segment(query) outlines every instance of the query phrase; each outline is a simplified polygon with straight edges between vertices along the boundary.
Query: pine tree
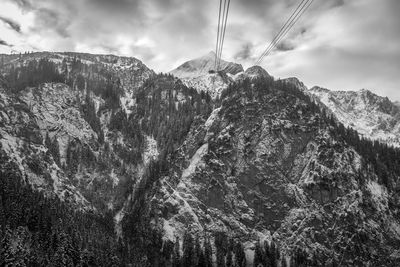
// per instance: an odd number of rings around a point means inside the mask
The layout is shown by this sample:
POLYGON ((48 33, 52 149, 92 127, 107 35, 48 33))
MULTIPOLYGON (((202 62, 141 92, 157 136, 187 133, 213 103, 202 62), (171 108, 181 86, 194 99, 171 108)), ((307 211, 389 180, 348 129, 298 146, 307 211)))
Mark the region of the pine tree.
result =
POLYGON ((269 247, 268 248, 269 262, 269 266, 273 267, 277 267, 278 251, 278 249, 276 245, 272 240, 271 243, 269 247))
POLYGON ((217 232, 215 235, 215 244, 217 251, 217 265, 220 266, 225 266, 225 257, 227 253, 228 244, 228 240, 226 235, 225 232, 217 232))
POLYGON ((13 236, 12 230, 7 226, 5 230, 4 235, 1 241, 2 243, 2 250, 0 256, 3 265, 0 266, 13 266, 15 260, 15 256, 12 249, 12 245, 11 240, 13 236))
POLYGON ((55 163, 59 166, 61 166, 60 159, 60 155, 59 144, 56 137, 55 139, 54 137, 54 140, 51 145, 51 149, 52 153, 55 163))
POLYGON ((233 264, 233 252, 230 250, 227 255, 226 263, 226 267, 231 267, 235 266, 233 264))
POLYGON ((50 133, 46 132, 45 140, 45 144, 47 148, 50 148, 51 146, 51 140, 49 136, 49 134, 50 133))
POLYGON ((64 83, 68 83, 67 82, 69 78, 69 75, 67 62, 65 58, 64 58, 62 62, 61 74, 64 78, 64 83))
POLYGON ((257 241, 255 245, 255 249, 253 265, 255 267, 264 267, 263 260, 263 255, 260 243, 260 241, 257 241))
POLYGON ((237 242, 234 248, 235 258, 235 267, 245 267, 246 265, 246 260, 245 256, 244 249, 243 245, 239 242, 237 242))
POLYGON ((211 267, 213 266, 212 261, 212 249, 210 241, 208 238, 205 238, 205 246, 204 244, 205 250, 204 254, 205 258, 205 266, 207 267, 211 267))
POLYGON ((200 250, 199 253, 199 257, 197 265, 197 267, 205 267, 207 266, 205 254, 204 254, 203 250, 200 250))
POLYGON ((194 266, 198 266, 199 265, 200 257, 203 252, 202 253, 202 249, 198 236, 196 236, 195 240, 194 251, 193 262, 194 266))
POLYGON ((193 262, 195 257, 194 256, 194 245, 193 238, 190 233, 186 232, 184 236, 183 247, 183 256, 182 260, 183 262, 183 266, 195 266, 194 262, 193 262))
POLYGON ((13 266, 26 266, 28 262, 32 261, 31 260, 30 248, 29 248, 31 244, 31 237, 26 227, 19 226, 16 230, 13 231, 13 249, 14 259, 13 266))
POLYGON ((176 238, 175 244, 172 257, 172 266, 175 267, 179 267, 181 266, 181 262, 180 247, 179 240, 180 239, 176 238))
POLYGON ((281 267, 287 267, 287 262, 285 257, 282 257, 281 260, 281 267))

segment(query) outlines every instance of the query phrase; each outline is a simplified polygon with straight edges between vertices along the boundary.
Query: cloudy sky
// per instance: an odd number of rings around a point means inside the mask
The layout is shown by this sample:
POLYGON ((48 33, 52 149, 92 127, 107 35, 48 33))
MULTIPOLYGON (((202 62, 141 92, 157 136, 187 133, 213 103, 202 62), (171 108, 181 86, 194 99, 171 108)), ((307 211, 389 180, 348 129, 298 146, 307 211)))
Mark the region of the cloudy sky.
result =
MULTIPOLYGON (((219 0, 0 0, 0 53, 47 50, 48 51, 73 51, 134 56, 156 71, 166 72, 176 67, 185 61, 205 54, 215 49, 218 9, 219 0)), ((400 101, 400 0, 315 0, 309 9, 303 16, 274 53, 265 59, 261 65, 275 77, 283 77, 297 76, 309 87, 316 85, 336 90, 357 90, 363 88, 369 89, 381 95, 400 101)), ((223 58, 240 63, 245 67, 251 66, 269 44, 274 36, 301 0, 232 0, 227 28, 223 58)))

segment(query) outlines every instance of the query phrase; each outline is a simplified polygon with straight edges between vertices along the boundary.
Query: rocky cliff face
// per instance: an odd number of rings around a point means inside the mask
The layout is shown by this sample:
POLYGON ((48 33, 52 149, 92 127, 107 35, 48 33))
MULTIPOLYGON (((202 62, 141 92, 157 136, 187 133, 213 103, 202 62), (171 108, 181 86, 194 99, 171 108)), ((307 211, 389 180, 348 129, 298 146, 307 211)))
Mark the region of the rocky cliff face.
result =
POLYGON ((11 93, 4 82, 1 95, 2 105, 2 122, 1 133, 2 150, 8 155, 9 159, 20 166, 22 175, 26 177, 28 183, 50 194, 55 193, 63 199, 77 203, 85 209, 104 209, 109 208, 119 210, 125 199, 119 195, 124 194, 126 185, 139 179, 135 173, 143 168, 143 164, 153 157, 154 151, 147 147, 153 147, 151 137, 144 141, 139 158, 133 161, 125 155, 131 151, 132 140, 111 125, 119 111, 129 115, 135 104, 134 94, 154 72, 138 60, 134 58, 118 57, 110 55, 97 55, 74 53, 52 53, 44 52, 17 56, 6 56, 2 72, 5 73, 12 68, 17 68, 44 59, 52 62, 61 73, 65 74, 66 83, 42 83, 38 86, 28 87, 17 93, 11 93), (108 94, 112 94, 114 89, 102 89, 110 78, 118 81, 119 90, 117 99, 110 100, 108 94), (112 100, 117 107, 110 108, 112 100))
POLYGON ((308 255, 314 255, 317 265, 329 265, 336 264, 349 266, 369 264, 382 264, 398 261, 396 246, 400 239, 397 208, 391 209, 388 204, 395 197, 379 184, 377 175, 369 170, 363 157, 350 146, 332 135, 326 123, 317 109, 310 108, 310 102, 305 98, 278 88, 274 85, 254 85, 246 87, 243 83, 225 95, 221 107, 214 109, 206 121, 199 121, 193 125, 182 147, 177 151, 177 155, 169 174, 160 180, 160 184, 148 207, 157 215, 156 221, 165 238, 173 241, 177 238, 182 239, 186 230, 196 235, 212 237, 216 232, 224 232, 246 244, 245 249, 250 262, 254 254, 254 240, 265 240, 278 242, 283 257, 290 258, 299 247, 306 249, 308 255))
POLYGON ((352 91, 332 91, 318 87, 313 87, 308 92, 314 95, 347 127, 351 127, 358 131, 362 136, 374 140, 378 140, 397 147, 400 147, 400 108, 386 97, 381 97, 367 90, 361 90, 356 92, 352 91))
MULTIPOLYGON (((35 188, 43 191, 50 195, 56 194, 63 199, 74 202, 80 207, 88 208, 90 205, 71 182, 59 166, 55 162, 44 143, 44 138, 40 124, 38 124, 34 113, 29 104, 19 97, 10 95, 1 88, 0 95, 0 137, 1 151, 5 161, 3 167, 7 164, 14 164, 17 166, 21 176, 35 188)), ((83 122, 84 127, 88 125, 83 122)))

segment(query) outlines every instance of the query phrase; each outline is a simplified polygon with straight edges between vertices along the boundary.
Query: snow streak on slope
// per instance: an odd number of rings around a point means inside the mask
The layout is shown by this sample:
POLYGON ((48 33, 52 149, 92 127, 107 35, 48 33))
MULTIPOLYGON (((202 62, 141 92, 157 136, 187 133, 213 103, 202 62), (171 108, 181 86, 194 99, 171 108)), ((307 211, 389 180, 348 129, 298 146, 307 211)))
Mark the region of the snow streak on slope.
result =
POLYGON ((184 179, 195 173, 197 167, 204 165, 204 164, 205 163, 201 164, 202 157, 207 153, 208 147, 208 143, 202 145, 196 152, 191 159, 190 162, 189 166, 183 171, 182 175, 182 179, 184 179))

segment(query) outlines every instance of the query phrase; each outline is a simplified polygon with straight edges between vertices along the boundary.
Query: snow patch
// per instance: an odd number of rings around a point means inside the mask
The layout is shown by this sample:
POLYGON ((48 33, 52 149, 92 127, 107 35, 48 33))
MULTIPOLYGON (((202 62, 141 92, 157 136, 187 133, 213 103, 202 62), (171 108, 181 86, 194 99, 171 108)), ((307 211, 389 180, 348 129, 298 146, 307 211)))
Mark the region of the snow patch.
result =
POLYGON ((170 225, 169 221, 165 220, 164 221, 163 225, 164 233, 164 240, 169 240, 175 242, 174 227, 170 225))
POLYGON ((386 188, 385 188, 374 181, 370 181, 367 183, 367 187, 371 194, 373 202, 374 202, 376 208, 380 211, 384 210, 387 208, 388 202, 388 194, 386 188))
POLYGON ((184 170, 182 174, 182 178, 184 179, 195 173, 197 167, 202 166, 204 166, 204 162, 202 160, 203 156, 208 152, 208 143, 205 143, 197 150, 191 159, 190 162, 189 166, 184 170))

